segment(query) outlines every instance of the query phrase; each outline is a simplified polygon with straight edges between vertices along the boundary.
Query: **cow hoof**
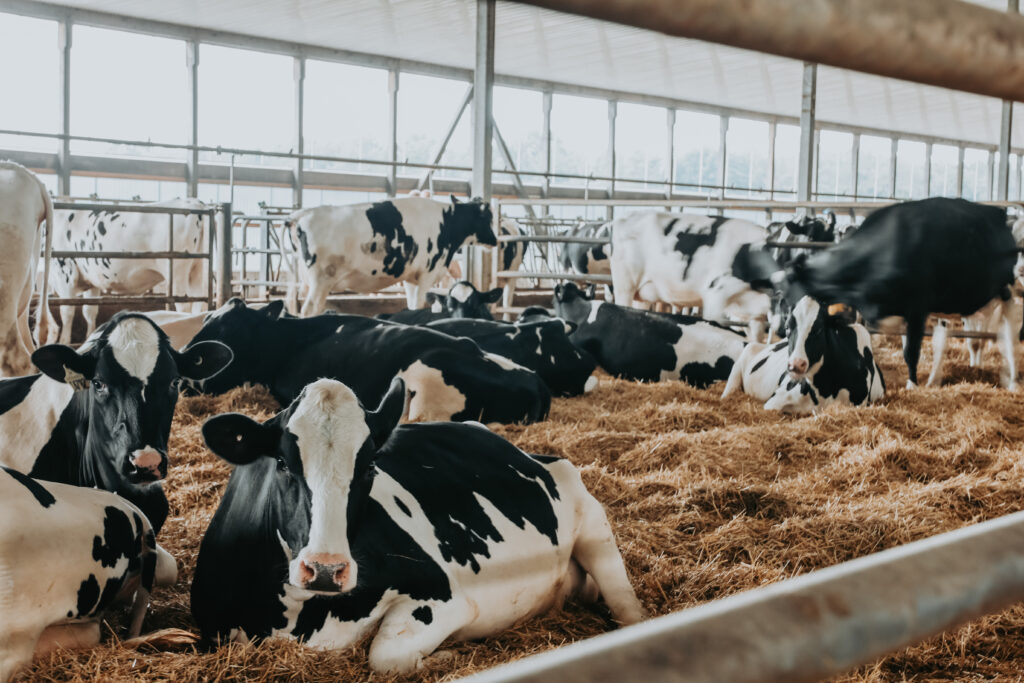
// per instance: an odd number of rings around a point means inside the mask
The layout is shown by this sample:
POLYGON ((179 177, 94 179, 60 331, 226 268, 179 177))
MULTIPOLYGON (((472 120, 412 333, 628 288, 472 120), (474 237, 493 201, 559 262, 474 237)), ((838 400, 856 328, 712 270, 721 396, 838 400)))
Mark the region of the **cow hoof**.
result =
POLYGON ((591 391, 597 387, 599 383, 598 377, 591 375, 586 381, 584 387, 583 392, 587 393, 591 391))
POLYGON ((917 388, 917 384, 910 380, 908 380, 906 384, 906 389, 909 389, 908 390, 917 388))

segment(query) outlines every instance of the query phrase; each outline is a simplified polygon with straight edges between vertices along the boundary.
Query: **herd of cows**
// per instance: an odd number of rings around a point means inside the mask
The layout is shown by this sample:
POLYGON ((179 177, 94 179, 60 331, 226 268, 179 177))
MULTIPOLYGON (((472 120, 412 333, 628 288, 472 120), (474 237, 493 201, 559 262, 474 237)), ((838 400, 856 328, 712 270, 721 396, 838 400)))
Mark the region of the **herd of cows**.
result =
MULTIPOLYGON (((881 208, 843 236, 830 219, 799 219, 766 228, 738 219, 655 212, 632 214, 579 232, 609 237, 609 245, 565 248, 564 265, 578 272, 610 272, 613 284, 603 298, 569 281, 555 286, 551 308, 531 306, 512 322, 494 320, 488 307, 503 296, 458 280, 444 295, 430 292, 445 276, 458 249, 470 243, 497 247, 505 269, 519 267, 524 245, 496 239, 521 230, 512 220, 495 221, 488 203, 415 197, 298 211, 289 220, 283 257, 296 275, 291 297, 256 308, 237 298, 210 312, 118 313, 100 326, 88 310, 89 336, 77 350, 70 347, 70 308, 52 321, 46 301, 51 288, 63 298, 85 292, 143 293, 169 278, 165 262, 95 258, 45 260, 34 339, 28 323, 44 233, 46 248, 142 251, 166 248, 166 221, 128 212, 54 211, 48 194, 34 174, 11 162, 0 167, 0 386, 0 683, 37 655, 57 647, 98 643, 100 616, 116 604, 132 604, 128 637, 139 636, 152 589, 176 581, 177 563, 157 542, 169 510, 162 484, 173 461, 167 445, 180 392, 221 393, 246 384, 264 385, 285 409, 263 424, 234 412, 210 417, 201 429, 209 451, 235 467, 201 544, 192 585, 192 610, 203 646, 273 637, 294 638, 324 648, 345 648, 375 632, 368 658, 375 671, 413 671, 444 641, 490 635, 575 595, 604 601, 620 625, 644 619, 604 511, 568 460, 522 452, 483 424, 544 421, 553 397, 580 396, 599 383, 595 370, 638 381, 679 380, 701 388, 725 381, 724 396, 743 390, 775 410, 807 414, 831 403, 865 405, 886 391, 866 326, 893 315, 906 319, 905 359, 914 385, 925 322, 930 314, 960 315, 976 330, 996 330, 1004 362, 1001 384, 1015 388, 1014 336, 1020 327, 1020 307, 1013 304, 1024 224, 1009 222, 1005 210, 940 197, 881 208), (375 291, 399 282, 406 285, 409 310, 375 318, 322 311, 333 290, 375 291), (766 242, 835 242, 821 251, 771 249, 766 242), (645 310, 653 302, 703 309, 703 317, 645 310)), ((175 248, 199 250, 207 241, 198 218, 176 216, 175 248)), ((205 292, 204 273, 183 267, 174 271, 176 293, 205 292)), ((945 348, 946 326, 936 326, 936 361, 945 348)), ((935 361, 929 383, 942 377, 935 361)))

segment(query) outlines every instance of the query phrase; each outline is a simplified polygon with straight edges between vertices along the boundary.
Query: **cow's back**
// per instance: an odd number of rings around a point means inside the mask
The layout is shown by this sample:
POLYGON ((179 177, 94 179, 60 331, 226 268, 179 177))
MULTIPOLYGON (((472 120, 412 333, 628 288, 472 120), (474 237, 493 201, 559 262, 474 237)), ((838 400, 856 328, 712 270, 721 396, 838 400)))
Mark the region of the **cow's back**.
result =
POLYGON ((40 183, 30 171, 13 162, 0 162, 0 239, 4 248, 0 251, 0 287, 8 292, 8 296, 17 296, 22 286, 21 280, 29 272, 34 244, 46 211, 40 183))

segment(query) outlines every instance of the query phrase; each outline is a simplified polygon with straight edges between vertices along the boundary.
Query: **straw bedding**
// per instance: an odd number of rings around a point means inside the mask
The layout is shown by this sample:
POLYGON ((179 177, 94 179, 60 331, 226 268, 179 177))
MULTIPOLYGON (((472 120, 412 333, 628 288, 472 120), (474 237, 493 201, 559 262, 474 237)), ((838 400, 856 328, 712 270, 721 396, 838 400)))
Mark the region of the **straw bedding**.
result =
MULTIPOLYGON (((945 387, 904 391, 906 374, 896 347, 884 342, 878 352, 890 391, 880 405, 859 409, 831 409, 816 417, 795 418, 768 413, 746 395, 720 401, 721 384, 703 392, 675 382, 646 385, 607 379, 588 397, 555 400, 550 420, 538 425, 495 428, 527 451, 567 456, 581 468, 588 487, 606 506, 639 597, 653 614, 663 614, 965 525, 1024 509, 1024 395, 997 389, 998 354, 990 349, 982 369, 969 369, 963 347, 954 343, 945 387)), ((365 644, 349 652, 323 653, 291 643, 225 647, 215 653, 135 651, 117 644, 121 615, 105 628, 105 645, 84 653, 58 653, 39 661, 17 681, 336 681, 369 679, 365 644)), ((185 399, 179 403, 171 445, 173 468, 167 487, 173 510, 160 540, 178 559, 181 569, 178 585, 158 592, 146 628, 178 627, 195 631, 188 609, 188 590, 201 536, 220 496, 229 470, 203 448, 199 428, 206 416, 236 410, 264 420, 277 409, 272 399, 261 389, 241 389, 224 396, 185 399)), ((933 639, 844 676, 841 680, 906 680, 1018 678, 1024 659, 1024 608, 1018 607, 933 639)), ((546 615, 483 641, 445 645, 454 657, 399 680, 446 681, 611 629, 608 613, 600 607, 568 605, 563 611, 546 615)))

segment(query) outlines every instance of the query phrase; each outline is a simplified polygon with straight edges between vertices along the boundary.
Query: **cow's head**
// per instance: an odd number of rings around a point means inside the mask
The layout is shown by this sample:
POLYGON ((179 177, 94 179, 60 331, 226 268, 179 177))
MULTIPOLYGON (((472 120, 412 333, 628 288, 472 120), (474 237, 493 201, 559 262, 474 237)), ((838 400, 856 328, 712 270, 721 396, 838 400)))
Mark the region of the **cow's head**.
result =
POLYGON ((813 217, 806 215, 794 219, 785 223, 785 227, 793 234, 806 236, 811 242, 834 242, 836 235, 836 215, 827 209, 821 217, 813 217))
POLYGON ((592 376, 597 364, 595 359, 586 351, 573 344, 569 337, 577 328, 577 324, 558 318, 549 317, 540 321, 528 323, 517 323, 518 335, 536 335, 538 343, 537 350, 537 370, 555 396, 574 396, 594 388, 598 380, 592 376))
POLYGON ((805 294, 794 303, 787 324, 788 358, 788 368, 791 380, 800 381, 816 370, 824 358, 828 341, 829 330, 839 329, 855 322, 855 313, 848 307, 840 305, 827 306, 805 294))
POLYGON ((358 584, 358 560, 352 555, 351 542, 358 532, 376 471, 375 458, 403 414, 405 399, 405 383, 397 377, 375 411, 366 411, 350 388, 335 380, 322 379, 307 385, 297 399, 285 410, 263 424, 239 414, 226 414, 207 419, 202 431, 209 450, 236 466, 258 465, 274 480, 266 485, 276 487, 282 498, 294 506, 287 512, 298 519, 275 530, 288 559, 288 582, 301 589, 332 594, 349 592, 358 584), (264 457, 277 465, 270 468, 264 457))
POLYGON ((542 322, 553 319, 555 317, 550 310, 542 306, 533 305, 526 308, 521 312, 514 324, 521 325, 536 322, 542 322))
POLYGON ((75 387, 73 414, 81 422, 75 427, 81 450, 82 483, 114 491, 123 490, 124 485, 145 486, 166 477, 168 464, 167 441, 182 378, 201 379, 214 375, 230 362, 231 352, 225 345, 214 343, 196 344, 183 354, 173 349, 163 331, 144 315, 120 312, 96 330, 78 351, 62 344, 39 347, 32 355, 33 363, 50 378, 75 387))
POLYGON ((461 202, 454 195, 450 195, 451 203, 444 211, 444 226, 462 237, 466 243, 477 243, 489 246, 497 246, 497 240, 493 225, 493 217, 490 205, 479 198, 474 198, 467 202, 461 202))
POLYGON ((585 289, 581 289, 573 282, 555 285, 553 300, 555 313, 559 317, 578 325, 589 317, 591 312, 591 303, 594 298, 595 286, 591 285, 585 289))
POLYGON ((480 292, 468 281, 462 280, 452 285, 447 295, 439 295, 428 292, 427 301, 439 305, 442 312, 453 318, 462 318, 494 320, 487 305, 495 303, 501 299, 503 292, 503 288, 495 288, 485 292, 480 292))

